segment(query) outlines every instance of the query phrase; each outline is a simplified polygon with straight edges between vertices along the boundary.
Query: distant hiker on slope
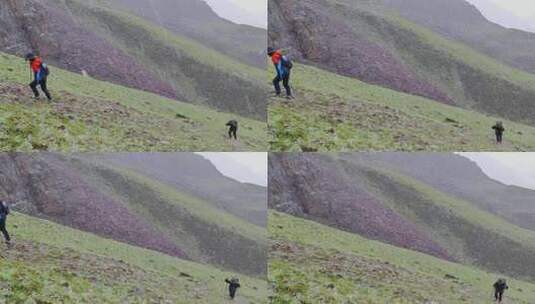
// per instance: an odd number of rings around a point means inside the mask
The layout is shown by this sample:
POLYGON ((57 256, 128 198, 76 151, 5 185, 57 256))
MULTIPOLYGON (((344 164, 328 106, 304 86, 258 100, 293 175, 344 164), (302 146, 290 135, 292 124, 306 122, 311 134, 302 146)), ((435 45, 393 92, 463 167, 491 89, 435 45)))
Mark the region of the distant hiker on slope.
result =
POLYGON ((505 290, 509 288, 507 284, 505 279, 501 278, 500 278, 493 285, 495 292, 494 297, 495 295, 495 301, 499 302, 497 303, 502 303, 503 295, 505 290))
POLYGON ((500 121, 499 121, 491 128, 495 130, 495 132, 497 143, 501 144, 502 143, 503 135, 505 128, 503 127, 503 123, 500 121))
POLYGON ((239 279, 237 278, 233 278, 229 280, 228 278, 224 280, 229 286, 229 295, 232 300, 233 298, 234 300, 237 289, 241 287, 239 283, 239 279))
POLYGON ((11 241, 8 231, 6 229, 6 224, 7 216, 10 212, 9 208, 6 202, 2 201, 0 201, 0 230, 2 233, 4 237, 5 241, 9 248, 10 244, 11 245, 10 241, 11 241))
POLYGON ((29 84, 34 94, 35 99, 39 99, 40 94, 37 88, 38 85, 46 96, 48 100, 51 100, 52 98, 47 88, 47 78, 49 74, 49 69, 46 64, 42 61, 41 57, 32 53, 28 53, 25 58, 30 64, 31 71, 33 76, 33 81, 29 84))
POLYGON ((282 81, 286 91, 286 99, 292 99, 293 97, 290 85, 290 79, 291 71, 293 64, 290 59, 283 55, 281 50, 276 50, 271 47, 269 47, 267 51, 268 55, 271 59, 276 69, 277 75, 273 80, 273 84, 275 89, 276 97, 280 96, 281 92, 280 83, 282 81))
POLYGON ((237 141, 238 122, 235 120, 231 120, 225 125, 229 127, 228 135, 231 140, 234 136, 235 141, 236 139, 237 141))

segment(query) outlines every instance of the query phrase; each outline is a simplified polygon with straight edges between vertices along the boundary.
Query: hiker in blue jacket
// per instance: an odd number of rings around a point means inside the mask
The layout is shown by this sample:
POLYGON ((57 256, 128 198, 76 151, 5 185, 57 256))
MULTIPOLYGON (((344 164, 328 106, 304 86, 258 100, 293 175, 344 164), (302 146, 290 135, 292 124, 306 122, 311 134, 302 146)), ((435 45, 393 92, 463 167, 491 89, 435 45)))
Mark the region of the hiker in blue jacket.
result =
POLYGON ((4 237, 5 241, 8 246, 10 246, 11 239, 9 234, 6 228, 6 223, 7 217, 10 212, 9 207, 5 201, 0 201, 0 230, 2 233, 4 237))
POLYGON ((270 47, 269 47, 267 51, 268 56, 270 57, 275 67, 277 74, 273 80, 273 84, 275 89, 276 97, 280 96, 281 92, 280 83, 282 81, 286 91, 286 99, 293 99, 292 91, 290 85, 290 79, 291 71, 293 64, 290 59, 283 55, 281 50, 276 50, 270 47))
POLYGON ((34 99, 39 99, 40 94, 37 88, 39 86, 46 96, 48 100, 52 99, 51 95, 47 87, 47 79, 49 75, 50 71, 47 65, 42 61, 41 57, 32 53, 28 53, 25 58, 29 61, 31 70, 33 74, 34 79, 29 85, 32 90, 34 94, 34 99))

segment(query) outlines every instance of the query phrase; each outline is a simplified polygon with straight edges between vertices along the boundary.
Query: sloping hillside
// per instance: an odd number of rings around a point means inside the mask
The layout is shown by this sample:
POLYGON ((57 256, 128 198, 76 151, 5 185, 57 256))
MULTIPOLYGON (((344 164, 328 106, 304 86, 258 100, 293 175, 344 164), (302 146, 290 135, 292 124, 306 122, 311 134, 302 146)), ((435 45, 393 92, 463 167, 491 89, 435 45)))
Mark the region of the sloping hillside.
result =
POLYGON ((31 50, 39 51, 49 63, 76 73, 84 71, 93 77, 110 82, 144 90, 196 104, 207 105, 213 108, 259 119, 265 119, 265 87, 262 82, 264 74, 261 69, 248 65, 244 62, 226 55, 185 36, 169 31, 162 27, 128 12, 111 8, 103 2, 70 0, 66 1, 52 0, 25 0, 23 1, 6 1, 1 10, 6 12, 0 19, 0 24, 6 24, 6 31, 0 34, 1 50, 12 54, 22 55, 31 50))
MULTIPOLYGON (((363 238, 359 236, 281 213, 272 212, 269 219, 269 230, 271 246, 269 261, 269 280, 272 287, 272 304, 291 303, 374 303, 443 303, 447 304, 470 303, 478 304, 491 303, 492 285, 501 274, 491 273, 406 250, 363 238)), ((518 304, 529 304, 535 296, 535 283, 508 278, 510 289, 506 292, 505 303, 518 304)))
MULTIPOLYGON (((224 289, 224 279, 238 274, 220 271, 216 268, 186 261, 156 252, 118 242, 17 213, 13 213, 8 220, 8 226, 14 238, 14 246, 9 249, 2 248, 0 263, 2 268, 0 301, 8 303, 146 303, 230 303, 224 289)), ((266 303, 267 294, 265 281, 239 274, 242 284, 236 303, 266 303)))
POLYGON ((361 163, 372 163, 376 166, 389 168, 410 176, 441 191, 465 200, 477 207, 503 217, 512 223, 525 228, 535 230, 535 206, 533 202, 535 191, 514 186, 509 186, 489 178, 474 162, 462 156, 446 153, 420 153, 416 154, 406 153, 382 153, 380 154, 360 154, 359 157, 351 156, 344 159, 361 163))
POLYGON ((212 110, 203 106, 197 106, 165 98, 152 94, 107 83, 51 67, 52 73, 49 79, 49 86, 54 98, 54 102, 35 101, 27 84, 29 80, 28 70, 21 58, 0 53, 0 125, 0 151, 26 151, 39 150, 76 152, 89 151, 220 151, 265 150, 266 140, 266 127, 262 122, 212 110), (240 121, 239 142, 229 141, 225 124, 232 119, 240 121))
POLYGON ((159 0, 155 1, 133 0, 112 0, 108 2, 114 7, 130 11, 135 14, 178 34, 192 38, 226 55, 260 68, 265 68, 265 53, 267 37, 267 30, 245 25, 238 25, 221 18, 203 1, 191 0, 159 0))
POLYGON ((137 154, 125 153, 123 154, 108 154, 98 158, 114 165, 129 169, 170 186, 176 189, 204 199, 216 207, 257 225, 265 228, 267 219, 267 192, 264 187, 248 184, 239 183, 234 180, 223 175, 216 169, 214 165, 201 156, 187 153, 176 154, 168 153, 149 154, 141 153, 137 154))
POLYGON ((270 208, 297 216, 312 219, 321 223, 351 232, 360 234, 373 239, 384 240, 396 245, 414 249, 450 260, 447 250, 435 242, 431 235, 418 229, 418 227, 398 214, 394 210, 390 210, 379 200, 366 190, 361 180, 354 176, 347 176, 338 168, 338 164, 327 156, 313 155, 292 155, 279 154, 270 156, 270 168, 269 187, 270 199, 268 203, 270 208))
POLYGON ((140 247, 156 250, 170 255, 212 265, 241 273, 259 276, 265 273, 265 264, 260 262, 266 259, 265 229, 252 224, 231 214, 216 208, 213 203, 132 171, 106 165, 88 155, 68 156, 53 154, 3 154, 0 175, 2 182, 0 194, 13 204, 13 209, 34 216, 50 220, 67 226, 140 247))
POLYGON ((530 113, 534 105, 531 101, 534 93, 529 84, 533 84, 535 76, 521 72, 498 62, 462 44, 451 41, 438 34, 389 12, 383 6, 365 1, 355 2, 341 0, 333 2, 324 1, 274 2, 271 9, 273 13, 274 23, 286 24, 287 28, 275 28, 270 32, 271 44, 287 47, 298 56, 317 65, 347 76, 356 77, 368 83, 378 84, 404 92, 427 97, 431 99, 492 114, 498 114, 509 119, 530 121, 529 115, 514 111, 521 109, 530 113), (298 36, 288 40, 291 33, 298 36), (298 17, 305 14, 307 18, 298 17), (283 19, 277 23, 276 18, 283 19))
POLYGON ((444 151, 532 151, 535 147, 535 128, 522 124, 439 103, 431 100, 364 83, 356 79, 342 76, 309 66, 298 64, 293 71, 293 86, 297 97, 290 102, 273 97, 269 102, 269 127, 271 151, 444 151), (506 128, 503 145, 496 145, 492 126, 498 120, 503 120, 506 128))
MULTIPOLYGON (((480 208, 475 204, 434 188, 407 175, 402 174, 385 166, 377 166, 371 154, 368 158, 361 158, 357 155, 343 154, 339 158, 335 155, 310 154, 306 155, 285 155, 281 154, 270 158, 270 194, 269 207, 284 212, 309 219, 372 239, 421 252, 495 272, 499 272, 522 278, 535 279, 532 265, 535 255, 535 233, 531 230, 524 229, 480 208)), ((512 212, 516 211, 514 206, 510 206, 512 212)), ((518 211, 523 210, 520 205, 518 211)))
MULTIPOLYGON (((342 75, 356 78, 370 84, 378 85, 398 91, 428 98, 434 101, 532 125, 535 108, 534 75, 514 68, 507 64, 473 48, 469 45, 449 38, 402 17, 380 1, 304 0, 300 1, 272 1, 270 7, 270 23, 269 44, 285 49, 288 54, 297 60, 342 75)), ((421 3, 420 8, 415 13, 421 12, 422 18, 438 27, 441 19, 428 18, 423 11, 430 6, 420 1, 411 1, 421 3)), ((459 1, 444 2, 435 10, 444 12, 459 1)), ((514 49, 513 45, 485 36, 490 42, 514 49)), ((457 27, 468 28, 468 23, 458 22, 457 27)), ((309 100, 321 100, 322 96, 313 95, 309 100)), ((458 13, 455 18, 462 18, 466 15, 458 13)), ((417 124, 419 120, 411 119, 411 124, 417 124)), ((535 40, 527 34, 526 40, 535 40)), ((387 121, 378 126, 388 126, 387 121)), ((364 110, 373 111, 371 106, 364 110)), ((298 77, 299 70, 293 74, 298 77)), ((388 114, 388 110, 379 112, 388 114)))
MULTIPOLYGON (((535 73, 535 56, 532 51, 535 46, 535 34, 513 29, 508 29, 487 20, 476 7, 464 0, 443 1, 437 0, 425 1, 419 0, 383 0, 384 4, 398 14, 412 21, 430 29, 450 39, 464 43, 472 48, 511 66, 531 73, 535 73)), ((513 15, 511 18, 520 18, 513 15)))

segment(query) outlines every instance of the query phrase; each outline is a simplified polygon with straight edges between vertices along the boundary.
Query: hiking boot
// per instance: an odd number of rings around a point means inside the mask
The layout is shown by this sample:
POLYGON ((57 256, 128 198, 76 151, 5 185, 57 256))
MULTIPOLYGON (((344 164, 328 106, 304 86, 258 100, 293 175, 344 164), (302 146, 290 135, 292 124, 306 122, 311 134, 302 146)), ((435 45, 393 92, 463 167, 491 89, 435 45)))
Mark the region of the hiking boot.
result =
POLYGON ((11 241, 6 241, 5 243, 8 249, 11 248, 12 248, 12 244, 11 241))
POLYGON ((40 100, 40 96, 34 96, 33 99, 36 100, 40 100))
POLYGON ((290 95, 288 95, 287 94, 286 99, 290 100, 295 99, 294 96, 290 95))

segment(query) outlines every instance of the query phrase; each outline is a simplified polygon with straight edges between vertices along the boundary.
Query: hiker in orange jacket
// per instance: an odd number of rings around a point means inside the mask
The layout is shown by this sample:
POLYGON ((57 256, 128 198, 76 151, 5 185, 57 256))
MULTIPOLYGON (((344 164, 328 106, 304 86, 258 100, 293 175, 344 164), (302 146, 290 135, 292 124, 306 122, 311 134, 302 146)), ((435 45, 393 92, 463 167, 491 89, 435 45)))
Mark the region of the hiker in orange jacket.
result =
POLYGON ((34 79, 29 85, 32 90, 34 94, 35 99, 39 99, 40 95, 38 89, 37 91, 37 86, 39 86, 46 96, 48 100, 52 99, 47 87, 47 78, 49 74, 49 70, 46 64, 42 61, 41 57, 32 53, 26 54, 26 60, 29 61, 31 70, 33 74, 34 79))
POLYGON ((276 50, 271 47, 269 47, 267 51, 268 55, 271 59, 276 69, 277 75, 273 80, 273 84, 275 89, 276 96, 280 96, 281 92, 280 83, 282 81, 286 91, 286 98, 290 99, 293 98, 292 91, 290 85, 290 79, 291 71, 293 64, 290 59, 282 54, 281 50, 276 50))

